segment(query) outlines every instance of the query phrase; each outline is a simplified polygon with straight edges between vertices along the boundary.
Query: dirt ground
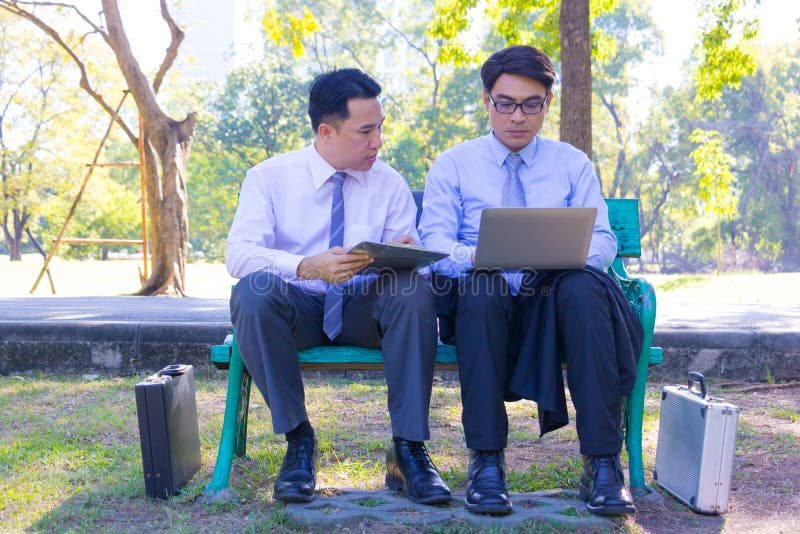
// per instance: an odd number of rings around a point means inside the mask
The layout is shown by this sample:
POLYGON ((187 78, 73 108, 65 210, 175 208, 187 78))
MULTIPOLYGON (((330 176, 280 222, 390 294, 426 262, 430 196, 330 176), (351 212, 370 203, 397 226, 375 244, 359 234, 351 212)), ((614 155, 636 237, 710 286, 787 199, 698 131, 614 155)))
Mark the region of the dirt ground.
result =
MULTIPOLYGON (((720 383, 711 385, 711 393, 740 407, 740 413, 728 511, 721 516, 697 514, 659 487, 652 494, 636 497, 637 515, 619 522, 622 531, 673 534, 677 532, 730 533, 800 533, 800 404, 800 383, 781 384, 720 383)), ((547 447, 509 447, 507 459, 511 470, 523 470, 532 465, 545 465, 555 456, 577 455, 577 440, 548 440, 547 447)), ((650 393, 646 401, 646 415, 643 447, 646 481, 652 485, 652 473, 655 465, 660 399, 657 393, 664 384, 648 386, 650 393)))

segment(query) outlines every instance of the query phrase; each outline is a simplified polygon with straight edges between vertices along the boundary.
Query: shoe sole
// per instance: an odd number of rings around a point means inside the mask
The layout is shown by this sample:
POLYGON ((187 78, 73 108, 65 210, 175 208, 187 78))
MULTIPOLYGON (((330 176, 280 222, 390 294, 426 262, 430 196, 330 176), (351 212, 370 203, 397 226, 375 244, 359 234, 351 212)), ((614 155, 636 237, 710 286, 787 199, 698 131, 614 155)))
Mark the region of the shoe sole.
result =
POLYGON ((284 494, 273 494, 273 499, 288 503, 309 503, 313 501, 315 497, 314 495, 310 496, 305 495, 301 494, 291 493, 284 494))
POLYGON ((513 512, 513 507, 510 503, 508 506, 495 504, 491 505, 471 504, 465 501, 465 507, 467 511, 476 514, 501 515, 507 515, 513 512))
POLYGON ((433 504, 445 504, 450 503, 452 499, 452 495, 436 495, 425 498, 420 498, 409 495, 405 488, 404 483, 388 474, 386 474, 385 479, 386 486, 393 491, 398 491, 404 494, 407 498, 413 502, 420 504, 432 505, 433 504))
POLYGON ((589 488, 581 484, 579 491, 579 498, 585 503, 588 510, 595 515, 608 516, 628 515, 637 513, 634 505, 598 506, 600 507, 594 507, 588 503, 590 494, 589 488))

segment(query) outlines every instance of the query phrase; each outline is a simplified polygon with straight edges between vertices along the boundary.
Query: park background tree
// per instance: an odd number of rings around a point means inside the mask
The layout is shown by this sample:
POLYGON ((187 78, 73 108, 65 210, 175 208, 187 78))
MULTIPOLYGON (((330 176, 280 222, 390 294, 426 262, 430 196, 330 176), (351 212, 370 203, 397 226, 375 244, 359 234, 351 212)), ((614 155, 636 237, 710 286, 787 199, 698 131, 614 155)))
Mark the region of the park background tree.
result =
POLYGON ((58 105, 55 87, 62 72, 63 60, 57 53, 46 56, 31 56, 26 49, 41 44, 37 37, 15 23, 7 13, 0 13, 0 96, 0 221, 11 261, 21 261, 21 247, 27 225, 35 219, 43 203, 56 185, 58 171, 47 172, 48 155, 46 149, 46 138, 59 117, 70 110, 58 105))
MULTIPOLYGON (((798 49, 797 44, 765 47, 754 40, 742 40, 747 23, 744 1, 733 11, 714 11, 722 2, 702 3, 696 52, 679 72, 684 73, 662 87, 634 76, 636 66, 661 49, 661 39, 646 4, 627 0, 590 3, 590 38, 592 54, 592 161, 606 195, 639 197, 644 255, 638 267, 667 272, 713 270, 720 242, 723 267, 773 270, 799 266, 797 144, 798 49), (720 240, 716 240, 716 222, 698 209, 702 183, 693 153, 699 146, 689 138, 694 130, 717 131, 735 183, 737 213, 719 224, 720 240), (717 99, 701 99, 695 73, 714 52, 702 46, 704 34, 718 27, 721 19, 727 38, 711 40, 753 58, 756 69, 740 76, 740 87, 726 80, 717 99), (644 104, 630 99, 637 86, 650 90, 644 104)), ((562 2, 549 0, 532 5, 514 0, 490 1, 460 10, 463 1, 410 0, 402 3, 374 0, 355 10, 342 0, 323 5, 299 0, 276 0, 263 21, 263 45, 216 83, 169 83, 158 95, 164 110, 200 109, 188 173, 199 178, 186 183, 193 206, 189 213, 193 257, 221 260, 240 185, 248 168, 266 158, 308 144, 312 135, 305 111, 308 85, 315 74, 333 67, 358 66, 372 73, 384 88, 382 100, 387 117, 381 158, 398 169, 412 187, 421 188, 434 157, 451 146, 486 132, 486 117, 479 103, 481 87, 477 67, 489 52, 515 42, 529 42, 552 54, 560 71, 562 59, 559 24, 562 2), (436 6, 445 6, 445 23, 467 28, 447 38, 437 34, 436 6)), ((138 177, 132 168, 96 174, 98 190, 86 193, 108 212, 85 211, 71 222, 85 235, 100 235, 115 228, 124 234, 133 231, 112 202, 137 195, 138 177)), ((47 192, 38 217, 31 217, 43 237, 52 236, 52 222, 69 207, 47 192)), ((95 83, 108 96, 125 86, 113 56, 91 66, 92 75, 107 70, 107 80, 95 83)), ((105 160, 136 158, 135 148, 127 138, 110 139, 105 160)), ((557 138, 563 121, 558 106, 554 106, 541 134, 557 138)), ((99 254, 96 248, 65 249, 71 255, 99 254)), ((128 122, 136 116, 129 106, 122 113, 128 122)), ((556 95, 561 99, 565 90, 559 78, 556 95)), ((62 151, 73 152, 72 139, 62 151)))
MULTIPOLYGON (((160 0, 161 14, 170 31, 171 39, 162 62, 151 82, 142 70, 132 50, 124 28, 116 0, 102 0, 102 21, 94 21, 74 5, 45 2, 20 2, 12 0, 0 0, 0 8, 32 23, 53 40, 71 59, 80 72, 80 87, 104 110, 110 115, 114 113, 112 105, 93 84, 87 64, 88 59, 80 56, 80 44, 84 37, 70 31, 64 34, 56 28, 59 17, 70 16, 77 17, 89 31, 88 35, 99 35, 112 51, 120 73, 136 104, 136 109, 142 118, 143 158, 150 222, 150 241, 152 256, 152 272, 138 293, 142 295, 161 294, 186 294, 185 267, 188 247, 187 180, 187 160, 194 136, 196 113, 190 113, 182 120, 173 119, 160 106, 156 96, 167 73, 173 65, 184 35, 170 14, 166 0, 160 0), (46 20, 47 16, 53 17, 53 22, 46 20)), ((138 145, 139 138, 122 115, 116 117, 116 122, 132 144, 138 145)))

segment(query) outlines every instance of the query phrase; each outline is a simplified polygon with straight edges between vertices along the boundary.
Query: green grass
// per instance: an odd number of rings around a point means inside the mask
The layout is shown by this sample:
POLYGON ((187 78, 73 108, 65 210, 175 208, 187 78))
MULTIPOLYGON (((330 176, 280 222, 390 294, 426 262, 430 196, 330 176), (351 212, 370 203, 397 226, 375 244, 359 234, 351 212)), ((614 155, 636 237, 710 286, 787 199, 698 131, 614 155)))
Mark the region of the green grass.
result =
MULTIPOLYGON (((87 381, 74 377, 44 376, 0 377, 0 531, 63 531, 90 532, 99 530, 127 532, 168 529, 172 532, 216 531, 289 532, 298 530, 283 510, 283 505, 272 502, 272 487, 285 451, 285 439, 273 434, 270 414, 258 392, 253 390, 248 429, 247 457, 235 462, 231 482, 242 503, 201 506, 195 502, 211 478, 224 410, 225 374, 197 377, 197 398, 201 438, 202 468, 177 497, 165 501, 145 499, 134 392, 134 386, 142 377, 109 378, 87 381)), ((384 488, 385 447, 390 438, 390 423, 386 407, 386 387, 384 381, 306 380, 306 401, 319 439, 321 455, 320 487, 376 489, 384 488)), ((457 385, 444 383, 433 388, 431 420, 433 439, 427 444, 448 485, 455 489, 465 487, 467 458, 460 421, 460 393, 457 385)), ((575 486, 579 469, 579 459, 554 457, 546 463, 508 472, 511 491, 531 491, 575 486)), ((508 405, 512 431, 509 440, 521 447, 536 447, 535 404, 523 402, 508 405)), ((526 527, 528 532, 554 532, 552 525, 537 524, 526 527)), ((454 531, 470 532, 470 527, 454 523, 454 531)), ((570 442, 575 429, 560 432, 570 442)), ((380 499, 363 501, 365 507, 378 505, 380 499)))
MULTIPOLYGON (((240 503, 205 505, 196 502, 212 475, 222 423, 226 375, 220 374, 197 376, 197 397, 203 466, 180 495, 165 501, 145 499, 134 392, 134 386, 142 377, 106 378, 88 381, 73 377, 46 376, 0 377, 0 532, 135 532, 167 530, 171 532, 297 532, 303 529, 293 523, 282 504, 272 501, 272 489, 285 449, 285 438, 273 434, 270 413, 256 389, 252 393, 246 458, 236 460, 230 482, 240 497, 240 503)), ((386 386, 382 380, 362 381, 307 379, 306 402, 320 442, 321 458, 319 485, 332 491, 343 488, 384 489, 385 447, 390 438, 390 424, 386 407, 386 386)), ((507 405, 509 415, 508 482, 511 492, 577 488, 581 469, 574 424, 539 439, 535 404, 524 401, 507 405)), ((460 396, 457 384, 445 382, 434 386, 431 413, 431 440, 427 445, 446 482, 457 492, 465 489, 468 458, 460 418, 460 396)), ((737 455, 766 454, 778 460, 798 457, 798 435, 774 425, 754 425, 743 411, 737 444, 737 455)), ((648 389, 645 410, 645 470, 650 474, 655 457, 660 385, 648 389)), ((800 409, 786 402, 767 405, 752 421, 767 419, 789 426, 800 418, 800 409)), ((432 532, 490 532, 497 531, 454 520, 432 532)), ((564 525, 540 521, 522 525, 520 532, 566 532, 564 525)), ((374 533, 414 531, 398 525, 382 531, 372 523, 361 527, 374 533)), ((381 504, 378 497, 362 501, 365 508, 381 504)), ((780 491, 790 495, 795 486, 786 481, 780 491)), ((687 511, 685 526, 693 515, 687 511)), ((624 528, 637 527, 633 521, 624 528)))
POLYGON ((562 488, 573 488, 578 486, 582 469, 582 462, 580 458, 568 458, 564 459, 556 457, 552 462, 542 466, 532 465, 526 470, 508 473, 508 485, 511 492, 531 492, 545 489, 562 488))
POLYGON ((785 420, 796 423, 800 421, 800 408, 779 408, 772 411, 773 416, 779 419, 785 420))

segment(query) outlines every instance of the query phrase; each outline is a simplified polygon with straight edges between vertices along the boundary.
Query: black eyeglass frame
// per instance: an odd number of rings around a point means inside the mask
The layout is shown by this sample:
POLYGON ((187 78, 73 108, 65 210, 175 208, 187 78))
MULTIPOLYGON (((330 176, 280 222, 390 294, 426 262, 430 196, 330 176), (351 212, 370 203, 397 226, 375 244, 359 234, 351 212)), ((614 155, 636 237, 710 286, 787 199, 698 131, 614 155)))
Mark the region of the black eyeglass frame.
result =
POLYGON ((516 112, 517 108, 521 109, 522 113, 526 115, 536 115, 542 112, 547 102, 547 97, 550 94, 545 95, 545 100, 541 101, 528 101, 520 103, 509 101, 504 101, 498 102, 492 97, 491 93, 487 92, 490 101, 497 112, 504 115, 511 115, 516 112), (513 105, 512 111, 502 111, 497 105, 513 105), (538 107, 538 111, 526 111, 525 106, 533 106, 538 107))

